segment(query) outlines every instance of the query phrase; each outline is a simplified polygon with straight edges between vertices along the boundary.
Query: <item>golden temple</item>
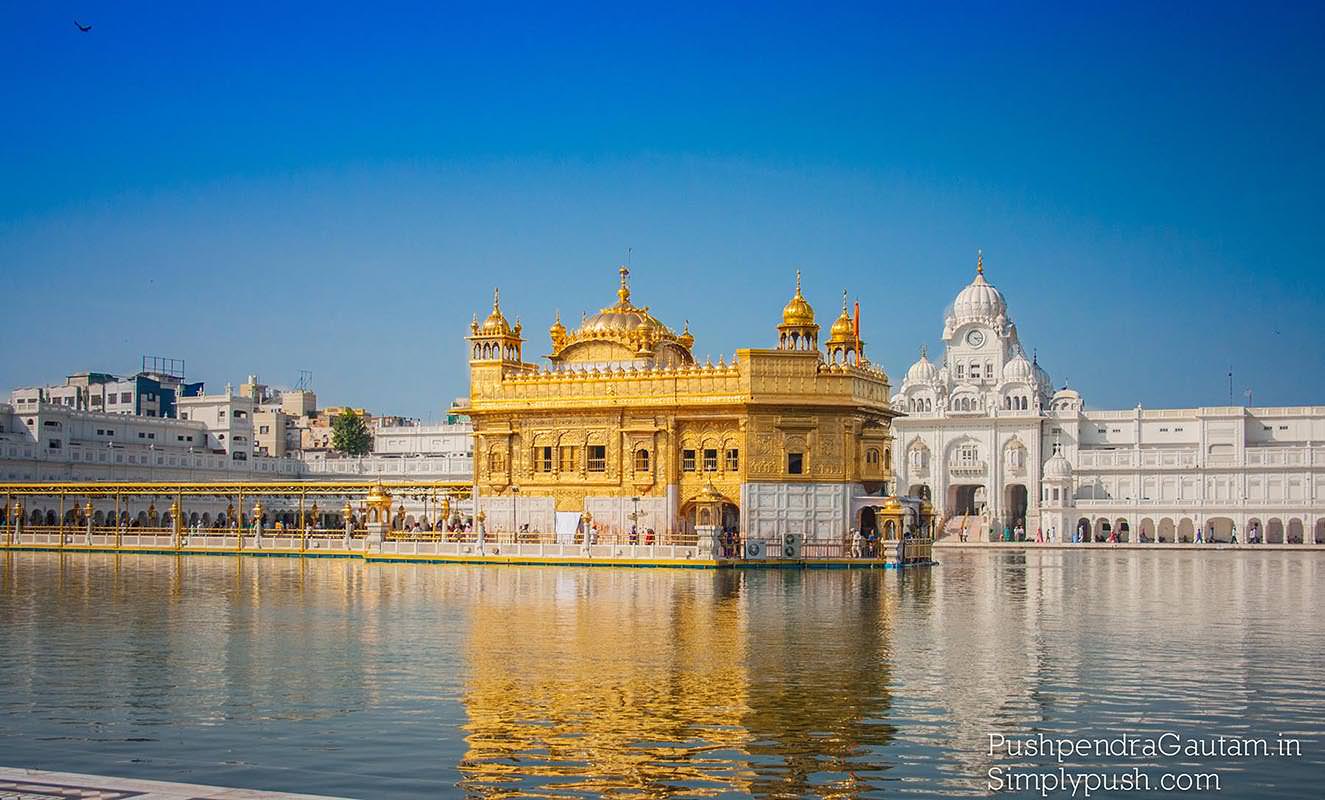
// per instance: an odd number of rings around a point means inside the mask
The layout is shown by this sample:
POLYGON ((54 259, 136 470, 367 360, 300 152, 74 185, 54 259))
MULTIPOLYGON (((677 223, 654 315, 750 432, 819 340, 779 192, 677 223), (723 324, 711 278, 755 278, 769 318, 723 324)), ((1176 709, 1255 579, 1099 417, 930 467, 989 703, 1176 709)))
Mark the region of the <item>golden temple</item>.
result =
POLYGON ((859 331, 859 306, 853 315, 845 302, 821 350, 814 310, 802 293, 798 272, 793 296, 783 310, 772 348, 739 348, 730 361, 697 363, 688 322, 679 333, 632 300, 628 268, 620 267, 616 301, 567 330, 558 313, 549 331, 551 350, 543 364, 525 360, 522 324, 510 325, 495 292, 491 311, 480 324, 476 314, 469 331, 471 395, 456 408, 474 421, 476 490, 489 530, 566 531, 591 520, 595 532, 618 537, 629 530, 692 533, 697 525, 739 530, 769 542, 790 534, 804 541, 845 541, 860 497, 874 498, 870 505, 879 506, 892 483, 890 386, 887 373, 867 360, 859 331))

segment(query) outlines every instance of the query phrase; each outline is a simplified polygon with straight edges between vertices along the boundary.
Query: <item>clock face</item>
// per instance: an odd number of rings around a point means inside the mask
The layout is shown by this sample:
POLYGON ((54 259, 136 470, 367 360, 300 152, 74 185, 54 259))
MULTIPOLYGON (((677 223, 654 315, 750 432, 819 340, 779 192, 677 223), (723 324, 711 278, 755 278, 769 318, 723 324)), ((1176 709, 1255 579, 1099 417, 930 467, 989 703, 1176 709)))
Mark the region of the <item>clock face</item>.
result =
POLYGON ((971 330, 966 337, 966 341, 973 347, 978 347, 982 346, 985 340, 984 332, 978 330, 971 330))

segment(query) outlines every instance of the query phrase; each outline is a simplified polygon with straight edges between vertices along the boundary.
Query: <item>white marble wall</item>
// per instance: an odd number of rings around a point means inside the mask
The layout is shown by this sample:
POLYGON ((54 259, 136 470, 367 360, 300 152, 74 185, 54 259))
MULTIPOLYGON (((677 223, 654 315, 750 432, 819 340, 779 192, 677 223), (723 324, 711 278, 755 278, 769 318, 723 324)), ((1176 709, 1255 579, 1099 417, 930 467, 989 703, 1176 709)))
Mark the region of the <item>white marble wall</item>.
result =
POLYGON ((744 483, 741 488, 741 503, 743 526, 747 537, 758 539, 770 539, 779 538, 788 533, 801 534, 807 542, 841 542, 846 535, 851 495, 859 488, 850 484, 768 482, 744 483))

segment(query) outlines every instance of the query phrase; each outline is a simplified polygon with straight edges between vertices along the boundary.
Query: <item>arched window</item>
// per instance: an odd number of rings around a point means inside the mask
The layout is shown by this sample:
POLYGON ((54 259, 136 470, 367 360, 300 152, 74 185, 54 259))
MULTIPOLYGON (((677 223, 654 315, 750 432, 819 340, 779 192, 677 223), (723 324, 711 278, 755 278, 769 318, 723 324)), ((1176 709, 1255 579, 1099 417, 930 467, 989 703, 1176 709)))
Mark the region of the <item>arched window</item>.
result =
POLYGON ((500 472, 505 470, 504 455, 502 452, 493 450, 489 453, 488 460, 489 472, 500 472))
POLYGON ((650 455, 648 449, 640 449, 635 452, 634 463, 634 468, 636 472, 648 472, 650 468, 650 455))
POLYGON ((876 448, 871 448, 866 451, 866 463, 869 465, 877 465, 879 462, 879 452, 876 448))

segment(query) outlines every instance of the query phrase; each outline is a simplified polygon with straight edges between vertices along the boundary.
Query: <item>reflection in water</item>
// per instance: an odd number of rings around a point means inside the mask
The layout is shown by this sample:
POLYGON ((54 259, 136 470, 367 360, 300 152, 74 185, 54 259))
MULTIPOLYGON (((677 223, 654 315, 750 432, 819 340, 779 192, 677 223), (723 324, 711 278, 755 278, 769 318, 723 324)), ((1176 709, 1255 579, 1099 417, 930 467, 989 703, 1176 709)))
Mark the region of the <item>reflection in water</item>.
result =
POLYGON ((1311 553, 954 553, 933 571, 730 571, 367 565, 357 561, 30 553, 0 554, 0 763, 360 797, 479 796, 951 796, 987 794, 985 771, 1004 762, 986 756, 988 734, 1111 735, 1293 735, 1304 739, 1301 759, 1235 759, 1205 765, 1222 776, 1225 796, 1310 796, 1323 766, 1325 560, 1311 553))

